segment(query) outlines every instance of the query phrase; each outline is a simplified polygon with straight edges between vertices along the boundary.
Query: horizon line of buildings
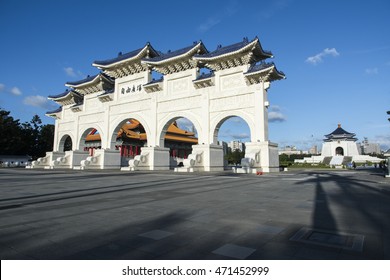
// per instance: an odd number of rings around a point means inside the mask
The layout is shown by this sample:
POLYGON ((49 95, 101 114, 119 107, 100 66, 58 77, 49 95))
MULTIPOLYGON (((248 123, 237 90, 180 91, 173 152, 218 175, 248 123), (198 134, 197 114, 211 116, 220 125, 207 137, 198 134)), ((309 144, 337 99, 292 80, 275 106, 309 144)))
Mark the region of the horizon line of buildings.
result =
MULTIPOLYGON (((283 147, 280 147, 279 152, 278 150, 279 155, 283 154, 290 155, 294 155, 307 154, 318 155, 322 153, 319 150, 317 145, 314 145, 307 150, 302 150, 293 145, 287 145, 283 147)), ((367 137, 364 137, 364 140, 360 143, 356 143, 359 153, 363 155, 377 154, 381 154, 386 152, 387 151, 382 151, 380 147, 380 144, 376 143, 370 143, 367 137)))

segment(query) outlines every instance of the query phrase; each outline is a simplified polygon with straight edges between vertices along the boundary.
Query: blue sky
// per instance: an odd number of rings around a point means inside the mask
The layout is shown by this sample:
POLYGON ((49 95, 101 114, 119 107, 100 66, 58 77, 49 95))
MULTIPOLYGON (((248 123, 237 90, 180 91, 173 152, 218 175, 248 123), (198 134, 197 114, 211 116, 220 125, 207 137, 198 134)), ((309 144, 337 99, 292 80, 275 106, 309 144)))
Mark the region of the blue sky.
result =
MULTIPOLYGON (((258 35, 264 49, 272 51, 277 68, 286 74, 287 80, 273 82, 269 91, 270 109, 269 139, 280 146, 291 145, 304 149, 314 144, 320 145, 324 135, 334 130, 339 122, 346 131, 357 133, 360 142, 365 136, 372 142, 380 143, 383 148, 390 148, 390 123, 386 114, 390 107, 390 1, 384 0, 360 1, 338 1, 280 0, 272 1, 254 0, 197 2, 193 1, 72 1, 34 1, 0 0, 0 107, 11 111, 12 116, 28 122, 34 114, 39 114, 45 123, 54 123, 52 119, 44 116, 45 111, 56 108, 56 104, 46 99, 48 95, 62 93, 65 89, 65 82, 78 80, 97 73, 97 69, 91 66, 93 61, 115 57, 119 51, 126 52, 142 47, 149 40, 156 49, 164 52, 181 48, 201 39, 210 51, 215 50, 218 44, 226 45, 241 41, 244 36, 252 39, 258 35)), ((219 137, 224 140, 237 139, 248 141, 249 130, 244 122, 233 119, 222 126, 219 137)))

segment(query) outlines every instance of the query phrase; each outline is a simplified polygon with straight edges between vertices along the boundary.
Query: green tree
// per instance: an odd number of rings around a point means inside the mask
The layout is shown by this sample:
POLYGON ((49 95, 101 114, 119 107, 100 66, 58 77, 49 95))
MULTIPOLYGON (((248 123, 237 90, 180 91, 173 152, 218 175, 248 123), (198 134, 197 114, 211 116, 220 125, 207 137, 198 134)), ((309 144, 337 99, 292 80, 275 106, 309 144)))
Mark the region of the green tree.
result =
POLYGON ((38 157, 39 151, 38 143, 39 141, 39 136, 41 128, 42 121, 38 115, 34 115, 31 121, 30 122, 26 122, 22 124, 22 129, 23 145, 25 153, 31 156, 35 159, 38 157))
POLYGON ((0 154, 9 155, 29 155, 34 159, 44 156, 47 151, 51 151, 53 146, 54 132, 54 126, 49 124, 45 125, 42 125, 42 121, 38 115, 34 115, 31 121, 20 124, 18 120, 14 120, 9 111, 6 111, 0 108, 0 154))
POLYGON ((10 111, 7 111, 0 108, 0 154, 7 155, 21 155, 24 153, 22 145, 21 146, 22 138, 20 124, 18 119, 14 120, 12 116, 10 116, 10 111))
POLYGON ((37 157, 41 157, 45 155, 47 151, 52 151, 53 147, 54 135, 54 129, 55 131, 54 125, 48 124, 41 126, 38 137, 38 142, 37 147, 38 145, 37 153, 37 157))
POLYGON ((237 149, 234 151, 231 150, 231 148, 228 148, 228 150, 225 156, 225 158, 228 162, 230 164, 239 164, 241 163, 241 159, 244 158, 245 154, 245 152, 243 152, 237 149))

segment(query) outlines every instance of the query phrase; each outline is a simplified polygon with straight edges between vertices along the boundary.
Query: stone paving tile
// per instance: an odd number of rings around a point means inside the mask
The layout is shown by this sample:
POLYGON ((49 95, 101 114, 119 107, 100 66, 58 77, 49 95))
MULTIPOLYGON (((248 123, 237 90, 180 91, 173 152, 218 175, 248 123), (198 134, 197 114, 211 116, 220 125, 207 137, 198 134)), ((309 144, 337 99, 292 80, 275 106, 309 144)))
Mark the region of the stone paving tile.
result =
POLYGON ((390 259, 389 229, 390 197, 384 190, 390 184, 382 178, 364 171, 351 174, 328 171, 293 171, 288 175, 298 180, 280 180, 286 177, 284 173, 260 177, 248 175, 233 179, 208 174, 205 178, 198 174, 152 173, 148 172, 127 174, 119 172, 90 171, 85 172, 46 170, 0 170, 0 181, 0 197, 19 197, 23 203, 22 193, 35 193, 37 197, 28 201, 43 200, 47 201, 17 208, 0 210, 0 254, 3 259, 42 258, 53 259, 57 258, 66 259, 78 258, 91 259, 220 259, 235 259, 231 257, 211 253, 228 244, 255 249, 246 259, 390 259), (322 246, 288 241, 301 227, 316 228, 332 231, 336 229, 342 232, 364 235, 365 239, 362 252, 355 252, 322 246), (138 236, 156 230, 173 233, 158 240, 138 236), (10 180, 17 184, 11 189, 7 187, 10 180), (69 191, 74 193, 74 198, 68 199, 69 191), (62 182, 60 188, 52 182, 62 182), (131 186, 125 187, 131 178, 131 186), (34 174, 34 181, 28 180, 34 174), (106 193, 96 195, 100 190, 106 193), (50 197, 58 199, 50 202, 50 197))
POLYGON ((281 233, 281 232, 286 229, 284 227, 280 227, 268 225, 263 224, 256 227, 257 228, 255 229, 261 233, 269 234, 274 235, 281 233))
POLYGON ((153 230, 143 233, 139 234, 139 236, 149 238, 155 240, 159 240, 167 237, 174 234, 174 233, 166 231, 160 230, 153 230))
POLYGON ((261 233, 255 230, 253 230, 238 236, 233 240, 234 244, 241 246, 249 247, 257 249, 262 247, 263 246, 267 243, 275 238, 275 235, 261 233))
POLYGON ((242 260, 247 258, 249 256, 256 251, 256 249, 242 246, 240 246, 233 244, 226 244, 211 252, 215 254, 229 257, 242 260))

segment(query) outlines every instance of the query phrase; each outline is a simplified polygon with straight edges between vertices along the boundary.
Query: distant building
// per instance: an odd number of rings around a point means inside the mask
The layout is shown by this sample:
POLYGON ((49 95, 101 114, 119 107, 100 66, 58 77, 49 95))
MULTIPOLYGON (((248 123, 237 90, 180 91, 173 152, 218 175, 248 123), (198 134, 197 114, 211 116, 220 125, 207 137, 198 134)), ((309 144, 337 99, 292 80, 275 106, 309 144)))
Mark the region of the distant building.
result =
POLYGON ((297 149, 296 146, 286 146, 282 149, 278 151, 279 155, 283 154, 290 155, 296 154, 300 154, 304 153, 302 151, 297 149))
POLYGON ((336 156, 355 156, 360 154, 358 148, 357 143, 356 145, 357 138, 355 138, 356 134, 348 132, 341 128, 341 124, 338 124, 338 128, 329 134, 325 135, 326 139, 324 139, 324 143, 322 149, 321 155, 327 157, 336 156))
POLYGON ((234 140, 232 141, 228 144, 229 149, 230 147, 232 151, 232 152, 236 150, 239 150, 241 152, 245 151, 245 144, 240 141, 234 140))
POLYGON ((334 131, 329 134, 325 135, 325 137, 320 156, 305 157, 304 159, 299 160, 295 160, 296 163, 311 163, 315 164, 320 163, 324 163, 329 165, 338 166, 345 165, 350 162, 361 163, 371 162, 378 163, 382 160, 379 158, 366 155, 361 155, 360 150, 360 145, 356 144, 357 138, 355 138, 356 134, 348 132, 342 128, 339 123, 338 126, 334 131))
POLYGON ((318 154, 318 147, 316 145, 312 146, 309 150, 309 154, 316 155, 318 154))
POLYGON ((380 145, 376 143, 369 143, 368 138, 365 137, 363 142, 361 143, 360 144, 361 154, 365 155, 370 154, 380 154, 381 152, 380 145))

